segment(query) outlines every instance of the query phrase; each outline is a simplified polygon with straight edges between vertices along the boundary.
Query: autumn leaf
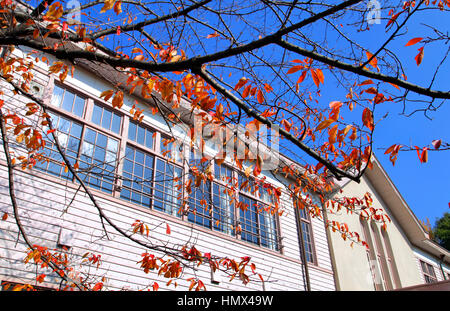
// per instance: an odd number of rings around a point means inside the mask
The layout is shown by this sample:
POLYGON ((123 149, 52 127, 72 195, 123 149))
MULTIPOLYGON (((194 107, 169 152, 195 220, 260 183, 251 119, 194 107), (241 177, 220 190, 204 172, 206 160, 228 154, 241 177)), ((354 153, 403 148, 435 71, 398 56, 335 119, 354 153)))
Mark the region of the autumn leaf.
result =
POLYGON ((299 78, 296 83, 299 84, 303 82, 306 76, 307 72, 307 70, 305 70, 299 78))
POLYGON ((324 84, 324 75, 322 70, 318 68, 316 69, 316 73, 320 83, 324 84))
POLYGON ((262 89, 258 89, 257 95, 257 99, 258 103, 262 104, 264 101, 264 96, 261 90, 262 89))
POLYGON ((121 108, 123 104, 123 92, 121 91, 117 91, 113 98, 112 102, 112 106, 115 108, 121 108))
POLYGON ((387 29, 398 17, 403 11, 401 11, 399 12, 391 17, 391 18, 388 22, 386 26, 387 29))
POLYGON ((294 66, 290 68, 287 72, 287 74, 291 74, 303 69, 305 67, 301 65, 296 65, 298 66, 294 66))
POLYGON ((420 65, 423 59, 424 55, 424 47, 422 47, 418 49, 419 53, 417 54, 415 58, 417 65, 418 66, 420 65))
POLYGON ((216 32, 215 32, 211 34, 209 34, 206 38, 208 39, 218 37, 220 36, 220 34, 216 32))
POLYGON ((44 17, 45 20, 52 21, 58 21, 63 14, 63 9, 62 5, 58 2, 54 2, 50 7, 44 17))
POLYGON ((103 13, 113 8, 114 5, 116 0, 104 0, 104 5, 101 10, 100 13, 103 13))
POLYGON ((103 283, 101 282, 97 282, 99 283, 96 283, 92 290, 93 291, 98 291, 102 289, 103 287, 103 283))
POLYGON ((373 56, 373 54, 367 51, 366 52, 366 56, 368 60, 370 60, 369 64, 374 68, 378 69, 377 58, 373 56))
POLYGON ((433 145, 435 149, 439 149, 441 145, 442 141, 440 139, 438 140, 434 140, 432 141, 432 145, 433 145))
POLYGON ((372 131, 373 131, 374 128, 373 117, 371 110, 367 108, 365 108, 362 115, 362 120, 364 125, 372 131))
POLYGON ((113 7, 114 11, 117 14, 115 15, 119 15, 122 11, 121 4, 122 4, 122 0, 118 0, 120 1, 116 1, 113 7))
POLYGON ((418 38, 414 38, 408 41, 408 43, 404 46, 410 46, 415 44, 419 42, 424 38, 421 37, 416 37, 418 38))
POLYGON ((244 77, 242 77, 235 86, 235 88, 233 89, 237 90, 244 86, 248 81, 248 79, 244 77))
POLYGON ((171 233, 171 229, 168 223, 166 223, 166 234, 170 235, 171 233))
POLYGON ((45 280, 43 279, 47 276, 45 274, 41 274, 36 277, 37 282, 41 283, 45 280))
POLYGON ((9 215, 5 212, 2 217, 2 220, 5 221, 7 220, 8 216, 9 215))
POLYGON ((281 119, 281 124, 285 127, 286 131, 288 131, 289 132, 291 128, 292 124, 286 120, 284 118, 282 121, 281 119))
POLYGON ((311 74, 314 82, 317 87, 319 87, 320 83, 324 84, 324 78, 323 73, 321 69, 311 69, 311 74))
POLYGON ((104 91, 100 94, 100 98, 104 98, 105 101, 107 101, 111 98, 114 93, 114 90, 107 90, 105 91, 104 91))
POLYGON ((315 131, 319 131, 326 128, 334 122, 335 122, 335 121, 331 119, 328 119, 323 121, 316 127, 315 131))

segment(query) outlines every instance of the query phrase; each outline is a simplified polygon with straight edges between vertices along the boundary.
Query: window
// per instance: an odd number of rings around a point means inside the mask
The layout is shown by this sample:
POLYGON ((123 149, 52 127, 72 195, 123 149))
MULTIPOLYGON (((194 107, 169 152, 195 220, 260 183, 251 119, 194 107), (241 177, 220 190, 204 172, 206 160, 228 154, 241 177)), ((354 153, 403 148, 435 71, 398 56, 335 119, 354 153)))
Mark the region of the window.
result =
POLYGON ((154 149, 154 140, 156 132, 153 131, 143 126, 132 121, 130 121, 128 129, 128 139, 133 141, 150 149, 154 149))
POLYGON ((121 122, 122 118, 119 114, 111 110, 104 107, 97 103, 95 103, 93 109, 92 118, 92 122, 100 126, 117 134, 119 134, 121 129, 121 122))
POLYGON ((437 280, 434 269, 432 265, 421 260, 420 261, 421 267, 424 278, 426 283, 432 283, 437 282, 437 280))
POLYGON ((311 221, 308 215, 306 207, 301 208, 296 205, 297 222, 300 247, 301 247, 300 251, 305 253, 304 254, 307 262, 314 263, 315 261, 313 242, 312 234, 311 221), (303 241, 303 245, 301 245, 300 233, 303 241), (301 232, 300 230, 301 227, 301 232))
POLYGON ((154 209, 166 212, 166 213, 174 215, 181 216, 182 194, 183 187, 182 180, 182 168, 167 161, 157 157, 156 162, 154 199, 154 209))
POLYGON ((258 182, 251 176, 247 177, 239 172, 238 174, 239 204, 239 220, 242 240, 274 250, 280 251, 279 234, 276 213, 273 209, 273 197, 269 195, 262 184, 258 182))
MULTIPOLYGON (((280 241, 277 215, 273 209, 274 200, 268 188, 252 177, 248 178, 230 167, 190 157, 191 164, 203 169, 212 164, 213 178, 196 182, 193 171, 186 172, 182 162, 183 158, 184 146, 166 134, 158 132, 145 124, 136 122, 130 117, 106 106, 101 102, 78 94, 61 85, 55 85, 49 111, 56 136, 72 166, 76 164, 78 174, 88 186, 149 209, 167 213, 208 229, 226 234, 250 243, 276 251, 280 251, 280 241), (184 184, 189 177, 198 187, 191 186, 192 193, 185 197, 184 184), (122 131, 123 124, 128 124, 128 129, 122 131), (189 214, 183 213, 188 209, 189 214)), ((48 135, 44 152, 45 160, 37 163, 36 168, 44 172, 75 182, 74 176, 67 170, 53 140, 52 135, 48 135)), ((305 236, 310 246, 311 240, 309 229, 305 227, 305 236)), ((312 247, 308 247, 308 254, 312 255, 312 247)))
POLYGON ((127 145, 123 167, 123 189, 121 190, 120 197, 141 205, 147 207, 151 207, 151 200, 153 188, 154 166, 154 156, 150 155, 130 146, 127 145))
POLYGON ((110 137, 98 131, 86 127, 84 134, 84 139, 82 144, 80 160, 80 176, 92 187, 103 190, 110 193, 112 192, 115 178, 115 172, 117 164, 118 140, 110 137))
MULTIPOLYGON (((80 139, 82 131, 82 124, 79 123, 53 113, 49 113, 52 120, 52 124, 56 131, 55 133, 61 147, 65 153, 69 161, 72 165, 76 163, 80 147, 80 139)), ((42 162, 38 161, 35 167, 36 168, 49 173, 65 179, 72 179, 73 177, 71 173, 65 171, 62 157, 58 151, 50 133, 48 136, 44 137, 46 144, 43 152, 47 158, 42 162)), ((44 128, 44 132, 45 134, 49 128, 44 128)))
POLYGON ((50 103, 52 105, 63 109, 74 114, 79 117, 83 115, 85 107, 85 99, 82 97, 68 90, 57 85, 55 85, 52 97, 50 103))

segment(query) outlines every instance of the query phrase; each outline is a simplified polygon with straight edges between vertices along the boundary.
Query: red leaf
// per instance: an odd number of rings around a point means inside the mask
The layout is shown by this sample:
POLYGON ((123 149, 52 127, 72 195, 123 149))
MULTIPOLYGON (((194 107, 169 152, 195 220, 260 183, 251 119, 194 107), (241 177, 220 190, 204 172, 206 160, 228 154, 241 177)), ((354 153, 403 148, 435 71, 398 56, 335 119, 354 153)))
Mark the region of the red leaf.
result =
POLYGON ((365 108, 363 112, 362 118, 363 124, 367 127, 368 127, 372 132, 374 128, 373 117, 371 110, 367 108, 365 108))
POLYGON ((421 37, 418 37, 414 38, 408 41, 408 43, 404 46, 410 46, 415 44, 419 42, 424 38, 421 37))
POLYGON ((209 34, 206 38, 208 39, 213 38, 220 36, 219 33, 215 32, 213 34, 209 34))
POLYGON ((160 288, 159 287, 158 283, 154 282, 152 286, 153 290, 156 291, 160 288))
POLYGON ((442 141, 440 140, 433 140, 432 143, 435 149, 439 149, 440 145, 441 147, 441 143, 442 141))
POLYGON ((373 67, 375 68, 379 67, 377 65, 377 58, 372 56, 374 55, 373 54, 367 51, 366 50, 366 54, 368 61, 370 58, 370 60, 369 64, 373 67))
POLYGON ((171 230, 169 224, 166 223, 166 234, 171 234, 171 230))
POLYGON ((424 55, 424 47, 422 47, 418 49, 419 53, 417 54, 415 58, 417 65, 418 66, 420 65, 423 59, 424 55))
POLYGON ((92 290, 94 291, 98 291, 102 289, 103 285, 103 284, 104 283, 100 282, 98 283, 94 286, 92 290))
POLYGON ((262 92, 261 89, 258 89, 257 96, 257 100, 261 105, 264 101, 264 97, 262 92))
POLYGON ((397 14, 393 15, 389 21, 386 26, 386 28, 390 26, 398 17, 403 11, 398 12, 397 14))
POLYGON ((302 83, 305 78, 307 73, 306 69, 299 78, 297 82, 297 84, 302 83))
POLYGON ((426 147, 424 148, 423 148, 421 156, 421 161, 422 163, 426 163, 428 160, 428 148, 426 147))
POLYGON ((320 83, 320 80, 318 75, 316 71, 314 70, 316 69, 311 69, 311 74, 314 82, 317 87, 319 87, 320 83))
POLYGON ((290 68, 287 72, 287 74, 291 74, 296 72, 304 68, 304 66, 300 65, 296 65, 298 66, 294 66, 290 68))

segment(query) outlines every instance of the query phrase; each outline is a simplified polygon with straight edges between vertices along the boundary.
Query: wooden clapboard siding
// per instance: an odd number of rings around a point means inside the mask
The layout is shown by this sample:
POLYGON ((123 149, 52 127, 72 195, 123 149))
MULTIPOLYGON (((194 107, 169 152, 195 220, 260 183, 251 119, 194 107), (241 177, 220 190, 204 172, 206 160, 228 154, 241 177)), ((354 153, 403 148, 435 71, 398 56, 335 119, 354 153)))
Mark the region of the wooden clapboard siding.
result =
MULTIPOLYGON (((139 267, 138 261, 145 249, 119 234, 106 223, 107 237, 104 231, 97 211, 87 195, 74 183, 35 170, 25 171, 16 168, 14 175, 20 218, 32 243, 55 248, 62 227, 66 233, 73 233, 70 244, 74 259, 78 259, 87 252, 101 255, 102 264, 96 274, 106 276, 108 289, 139 289, 150 285, 155 281, 162 285, 167 281, 153 273, 145 274, 139 267), (66 208, 70 201, 72 206, 66 208)), ((96 190, 92 190, 104 213, 119 227, 125 231, 131 231, 134 220, 141 220, 151 228, 150 237, 175 245, 194 242, 200 251, 237 259, 244 256, 250 256, 255 264, 258 272, 262 274, 266 281, 264 289, 280 291, 305 289, 304 268, 301 260, 296 217, 289 193, 283 192, 280 204, 285 211, 279 219, 279 228, 282 239, 282 252, 273 251, 237 239, 231 236, 192 224, 184 220, 122 200, 96 190), (166 222, 171 227, 171 235, 166 234, 166 222)), ((0 280, 24 281, 33 282, 35 275, 35 266, 22 264, 27 248, 18 234, 18 229, 13 217, 8 186, 8 177, 3 150, 0 154, 0 212, 7 212, 9 216, 6 221, 0 221, 0 280)), ((322 221, 313 219, 311 225, 317 262, 308 264, 312 290, 334 290, 333 276, 324 225, 322 221)), ((196 274, 210 290, 263 290, 262 282, 254 282, 244 285, 238 280, 228 282, 228 277, 219 272, 214 275, 219 284, 210 283, 210 268, 202 265, 197 269, 196 274)), ((97 100, 100 93, 109 87, 107 83, 99 79, 84 69, 75 70, 75 78, 67 77, 66 84, 97 100)), ((36 85, 44 88, 44 98, 49 99, 48 86, 53 84, 53 80, 45 72, 46 65, 41 63, 42 67, 34 71, 36 85)), ((5 103, 5 108, 18 109, 30 101, 26 97, 9 94, 13 99, 5 103)), ((144 119, 157 129, 164 129, 164 124, 159 116, 147 113, 144 119)), ((132 106, 128 103, 134 103, 134 98, 125 96, 124 113, 132 106)), ((187 290, 190 283, 179 280, 177 290, 187 290)), ((194 276, 189 270, 184 277, 194 276)), ((7 85, 3 83, 0 86, 6 89, 7 85)), ((173 284, 166 289, 175 289, 173 284)))
MULTIPOLYGON (((77 185, 54 182, 56 178, 40 173, 33 175, 20 171, 15 171, 15 182, 22 221, 27 224, 27 231, 31 239, 49 247, 55 247, 60 225, 75 231, 73 242, 74 249, 81 249, 80 255, 89 250, 102 254, 102 265, 99 274, 108 271, 109 284, 115 289, 126 287, 130 289, 142 287, 150 284, 154 281, 165 282, 151 274, 147 275, 138 269, 138 263, 144 250, 116 233, 107 225, 109 236, 112 241, 98 240, 103 234, 97 212, 85 194, 81 190, 75 195, 77 185), (62 220, 58 220, 66 204, 73 199, 72 205, 67 211, 62 220)), ((115 199, 94 191, 97 195, 98 201, 105 212, 117 225, 126 230, 130 228, 135 219, 140 219, 151 226, 161 224, 157 230, 152 231, 150 235, 166 240, 186 242, 186 236, 190 236, 197 242, 197 248, 233 258, 250 255, 260 274, 270 278, 266 288, 273 290, 304 290, 301 262, 298 258, 299 254, 292 251, 284 253, 283 255, 238 241, 231 237, 212 232, 208 230, 155 211, 145 211, 140 207, 119 199, 115 199), (171 230, 170 237, 165 234, 165 222, 169 223, 171 230), (295 254, 296 258, 288 256, 288 253, 295 254)), ((282 232, 288 236, 282 241, 286 250, 299 250, 295 232, 295 221, 290 212, 282 216, 280 220, 282 232)), ((15 242, 11 237, 16 235, 17 229, 11 218, 1 226, 11 234, 9 239, 3 233, 1 237, 3 248, 15 253, 11 257, 19 261, 24 258, 23 248, 17 249, 13 246, 15 242)), ((332 272, 318 269, 310 266, 311 283, 314 289, 333 289, 332 272)), ((214 289, 261 290, 263 286, 259 283, 251 283, 244 287, 237 281, 231 283, 223 276, 219 285, 211 285, 214 289)), ((8 202, 6 166, 0 166, 1 188, 0 193, 2 202, 8 202)), ((201 267, 197 274, 207 281, 211 278, 208 267, 201 267)), ((29 268, 21 267, 20 274, 30 273, 29 268)), ((2 266, 0 274, 7 277, 6 267, 2 266)), ((177 290, 189 285, 180 283, 177 290)), ((315 228, 320 226, 313 225, 315 235, 320 235, 315 228)), ((316 243, 316 250, 320 249, 320 243, 316 243)))

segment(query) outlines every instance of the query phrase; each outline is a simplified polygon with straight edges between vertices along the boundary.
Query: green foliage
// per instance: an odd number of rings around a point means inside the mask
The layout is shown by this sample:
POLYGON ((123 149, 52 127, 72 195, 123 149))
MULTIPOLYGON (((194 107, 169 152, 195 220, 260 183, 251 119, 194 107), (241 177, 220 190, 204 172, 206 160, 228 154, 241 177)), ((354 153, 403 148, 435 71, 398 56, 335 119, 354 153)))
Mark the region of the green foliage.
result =
POLYGON ((440 245, 448 250, 450 250, 450 213, 446 212, 441 218, 436 221, 435 226, 433 230, 433 233, 436 240, 440 245))

